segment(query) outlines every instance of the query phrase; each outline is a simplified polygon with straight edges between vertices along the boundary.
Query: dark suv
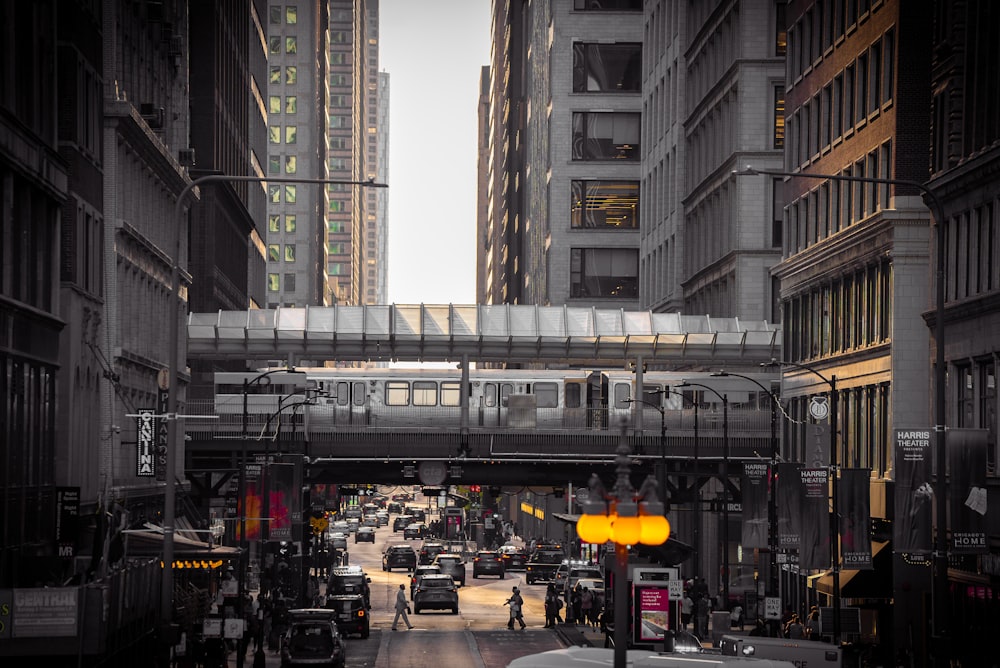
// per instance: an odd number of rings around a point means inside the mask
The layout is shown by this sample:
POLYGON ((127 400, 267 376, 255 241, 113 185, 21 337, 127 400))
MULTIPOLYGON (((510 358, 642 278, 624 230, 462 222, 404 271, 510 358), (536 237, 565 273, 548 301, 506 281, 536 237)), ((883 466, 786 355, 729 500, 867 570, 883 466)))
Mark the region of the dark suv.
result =
POLYGON ((476 579, 483 575, 497 575, 500 579, 504 579, 505 575, 505 567, 500 554, 495 551, 487 551, 483 550, 476 553, 473 562, 473 578, 476 579))
POLYGON ((410 545, 389 545, 383 554, 382 563, 382 567, 383 571, 392 571, 393 568, 404 568, 410 571, 414 570, 417 564, 417 556, 415 551, 410 545))
POLYGON ((343 635, 358 634, 363 638, 368 638, 370 633, 368 607, 363 596, 358 594, 337 594, 326 596, 326 608, 336 612, 336 622, 339 632, 343 635))
POLYGON ((370 607, 370 599, 369 584, 371 580, 360 566, 343 566, 332 569, 328 581, 326 594, 331 595, 356 594, 364 597, 366 607, 370 607))
POLYGON ((280 654, 282 668, 290 668, 294 666, 312 666, 323 665, 344 668, 346 660, 345 644, 337 628, 335 611, 321 608, 292 609, 288 613, 287 628, 281 642, 280 654))
POLYGON ((418 563, 424 565, 431 564, 436 556, 441 553, 447 551, 446 547, 443 543, 435 541, 425 541, 422 545, 419 551, 418 558, 418 563))
POLYGON ((533 584, 539 581, 555 581, 556 573, 564 559, 564 555, 562 551, 550 550, 536 550, 529 559, 526 565, 526 572, 525 579, 528 584, 533 584))

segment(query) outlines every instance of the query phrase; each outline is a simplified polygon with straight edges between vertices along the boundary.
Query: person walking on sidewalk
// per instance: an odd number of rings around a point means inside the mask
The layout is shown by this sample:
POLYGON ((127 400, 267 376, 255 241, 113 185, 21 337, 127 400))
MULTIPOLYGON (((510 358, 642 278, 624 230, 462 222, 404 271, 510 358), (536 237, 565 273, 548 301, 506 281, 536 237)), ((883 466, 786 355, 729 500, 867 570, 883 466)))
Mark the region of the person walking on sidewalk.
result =
POLYGON ((409 606, 405 591, 405 585, 400 583, 395 602, 395 616, 392 623, 391 629, 396 632, 398 621, 401 615, 408 629, 412 629, 413 627, 408 618, 409 606))
POLYGON ((510 612, 507 628, 512 631, 516 620, 519 624, 521 629, 527 628, 522 615, 523 598, 520 595, 518 587, 514 586, 512 589, 512 596, 504 603, 509 606, 510 612))

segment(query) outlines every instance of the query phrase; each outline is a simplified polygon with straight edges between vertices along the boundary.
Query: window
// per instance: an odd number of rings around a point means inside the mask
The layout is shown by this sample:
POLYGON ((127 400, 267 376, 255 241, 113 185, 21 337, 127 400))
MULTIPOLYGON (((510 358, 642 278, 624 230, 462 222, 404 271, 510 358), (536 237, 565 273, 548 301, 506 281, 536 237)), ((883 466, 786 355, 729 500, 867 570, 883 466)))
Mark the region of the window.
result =
POLYGON ((574 0, 574 10, 579 11, 642 11, 642 0, 574 0))
POLYGON ((281 163, 280 156, 276 155, 269 155, 268 160, 268 174, 280 174, 280 165, 281 163))
POLYGON ((602 112, 575 112, 573 116, 573 138, 572 159, 577 160, 616 160, 639 161, 639 136, 640 114, 636 113, 602 112))
POLYGON ((461 394, 460 390, 462 385, 458 382, 450 381, 442 381, 440 391, 441 406, 460 406, 461 394))
POLYGON ((853 128, 855 116, 854 114, 855 96, 855 67, 852 65, 846 68, 844 76, 844 93, 843 97, 844 103, 844 131, 846 132, 853 128))
POLYGON ((297 170, 297 155, 285 155, 285 174, 295 174, 297 170))
POLYGON ((297 126, 285 126, 285 144, 295 144, 297 137, 297 126))
POLYGON ((281 24, 282 16, 281 7, 277 5, 269 7, 269 20, 270 24, 279 25, 281 24))
POLYGON ((782 86, 774 86, 774 101, 773 112, 774 116, 773 137, 773 149, 780 149, 784 147, 785 133, 785 116, 784 118, 785 108, 782 86))
POLYGON ((295 287, 295 282, 296 274, 292 273, 285 273, 284 275, 285 287, 284 285, 285 292, 294 292, 296 288, 295 287))
POLYGON ((297 36, 285 36, 285 50, 287 54, 297 54, 297 36))
POLYGON ((285 79, 285 84, 293 85, 297 83, 297 66, 286 66, 285 71, 286 74, 285 79))
POLYGON ((287 6, 285 12, 286 20, 286 24, 291 25, 297 24, 297 6, 287 6))
POLYGON ((281 144, 281 130, 280 126, 269 126, 268 133, 269 139, 269 143, 274 144, 281 144))
POLYGON ((284 247, 284 260, 287 262, 294 263, 296 259, 296 244, 286 244, 284 247))
POLYGON ((857 118, 860 122, 866 117, 867 111, 869 88, 868 56, 866 53, 860 55, 857 60, 857 118))
POLYGON ((268 260, 272 262, 276 262, 280 261, 280 244, 268 244, 268 260))
POLYGON ((275 292, 280 289, 280 283, 279 274, 275 273, 268 273, 268 291, 275 292))
POLYGON ((270 114, 280 114, 282 109, 280 96, 269 96, 268 100, 269 102, 268 106, 268 110, 270 114))
POLYGON ((775 35, 775 56, 785 56, 787 52, 786 12, 784 2, 779 2, 776 6, 775 35))
POLYGON ((270 66, 269 83, 272 84, 281 84, 281 66, 270 66))
POLYGON ((536 404, 537 408, 558 408, 558 383, 546 382, 544 383, 535 383, 532 389, 533 393, 536 397, 536 404))
POLYGON ((285 185, 285 201, 288 203, 295 203, 297 194, 297 187, 294 185, 285 185))
POLYGON ((269 49, 269 53, 274 54, 280 54, 281 48, 281 36, 270 36, 268 41, 269 49))
POLYGON ((268 195, 270 203, 280 203, 281 187, 280 185, 268 185, 268 195))
POLYGON ((268 215, 268 231, 271 233, 277 233, 281 230, 279 228, 280 222, 280 215, 268 215))
POLYGON ((575 229, 586 228, 638 229, 638 209, 639 183, 635 181, 571 181, 571 227, 575 229))
POLYGON ((879 109, 881 100, 882 90, 882 45, 881 40, 876 40, 872 45, 870 49, 870 72, 871 76, 868 109, 868 113, 873 113, 879 109))
POLYGON ((404 381, 385 381, 385 394, 384 403, 388 406, 408 406, 410 402, 410 387, 408 382, 404 381))
POLYGON ((571 252, 571 274, 570 297, 638 298, 638 250, 626 248, 573 248, 571 252))
POLYGON ((285 233, 294 233, 296 230, 296 214, 286 214, 285 217, 285 233))
POLYGON ((297 114, 297 96, 286 96, 285 101, 285 114, 297 114))
POLYGON ((433 381, 413 381, 413 406, 437 406, 437 383, 433 381))
POLYGON ((883 57, 883 69, 881 98, 883 103, 889 102, 893 99, 895 58, 894 30, 889 30, 885 35, 884 40, 884 44, 882 53, 883 57))
POLYGON ((573 92, 639 92, 641 84, 641 43, 617 43, 613 44, 573 43, 573 92))

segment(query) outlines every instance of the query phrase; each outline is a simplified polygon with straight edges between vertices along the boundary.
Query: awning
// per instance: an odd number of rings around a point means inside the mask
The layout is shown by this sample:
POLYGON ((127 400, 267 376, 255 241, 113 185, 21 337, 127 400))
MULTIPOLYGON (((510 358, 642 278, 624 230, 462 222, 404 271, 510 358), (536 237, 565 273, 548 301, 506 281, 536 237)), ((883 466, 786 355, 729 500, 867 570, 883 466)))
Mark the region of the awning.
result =
MULTIPOLYGON (((891 552, 888 542, 873 542, 873 570, 840 570, 840 589, 842 598, 892 598, 892 565, 891 552)), ((811 587, 822 594, 833 595, 833 576, 831 571, 827 571, 819 575, 811 577, 811 587)))
MULTIPOLYGON (((641 544, 632 546, 633 554, 667 566, 676 566, 691 557, 695 551, 693 547, 671 537, 664 544, 653 546, 641 544)), ((579 518, 580 514, 558 513, 552 513, 552 516, 561 521, 575 524, 579 518)))
MULTIPOLYGON (((127 530, 128 538, 126 552, 126 557, 145 557, 162 556, 164 541, 164 535, 161 527, 149 526, 141 529, 127 530)), ((230 558, 239 556, 241 551, 238 547, 218 546, 211 546, 205 542, 193 540, 174 533, 174 556, 190 559, 230 558)))

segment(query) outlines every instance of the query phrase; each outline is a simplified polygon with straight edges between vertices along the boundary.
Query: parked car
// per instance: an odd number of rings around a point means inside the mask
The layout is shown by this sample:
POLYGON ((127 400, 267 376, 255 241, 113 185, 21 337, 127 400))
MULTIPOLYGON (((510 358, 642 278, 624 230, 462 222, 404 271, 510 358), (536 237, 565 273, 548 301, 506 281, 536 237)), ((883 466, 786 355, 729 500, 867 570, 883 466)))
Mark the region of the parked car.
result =
POLYGON ((392 571, 393 568, 404 568, 411 571, 414 570, 417 564, 417 556, 415 551, 410 545, 397 545, 388 545, 383 553, 382 564, 383 571, 392 571))
POLYGON ((363 638, 368 638, 370 634, 368 607, 363 596, 358 594, 338 594, 326 596, 326 608, 336 611, 336 624, 341 635, 359 634, 363 638))
POLYGON ((509 571, 520 570, 526 570, 526 566, 528 558, 527 554, 523 549, 513 545, 504 545, 498 549, 504 564, 505 570, 509 571))
POLYGON ((394 519, 393 524, 393 533, 403 531, 406 527, 409 524, 413 521, 413 517, 409 515, 399 515, 394 519))
POLYGON ((418 565, 411 575, 410 590, 410 598, 412 599, 420 578, 424 575, 431 574, 441 574, 440 566, 430 564, 422 565, 418 565))
POLYGON ((458 591, 455 583, 450 575, 443 574, 430 574, 422 576, 413 596, 413 607, 414 613, 418 614, 428 609, 450 609, 452 614, 458 614, 458 591))
POLYGON ((441 572, 452 577, 457 586, 464 586, 466 582, 466 564, 461 555, 446 553, 442 553, 437 555, 432 563, 436 564, 441 568, 441 572))
POLYGON ((346 650, 344 641, 338 630, 335 611, 322 608, 291 609, 287 614, 287 625, 281 641, 280 654, 282 667, 326 665, 343 668, 346 661, 346 650))
POLYGON ((437 541, 425 541, 422 545, 418 553, 418 564, 431 564, 436 556, 441 553, 447 551, 445 544, 437 541))
POLYGON ((375 543, 375 530, 369 526, 364 526, 359 528, 355 535, 355 543, 362 542, 368 542, 375 543))
POLYGON ((483 575, 495 575, 504 580, 505 574, 505 568, 500 552, 483 550, 476 553, 473 560, 473 578, 476 579, 483 575))
POLYGON ((403 531, 404 539, 415 539, 413 540, 422 539, 427 533, 427 526, 421 522, 412 522, 405 527, 403 531))

